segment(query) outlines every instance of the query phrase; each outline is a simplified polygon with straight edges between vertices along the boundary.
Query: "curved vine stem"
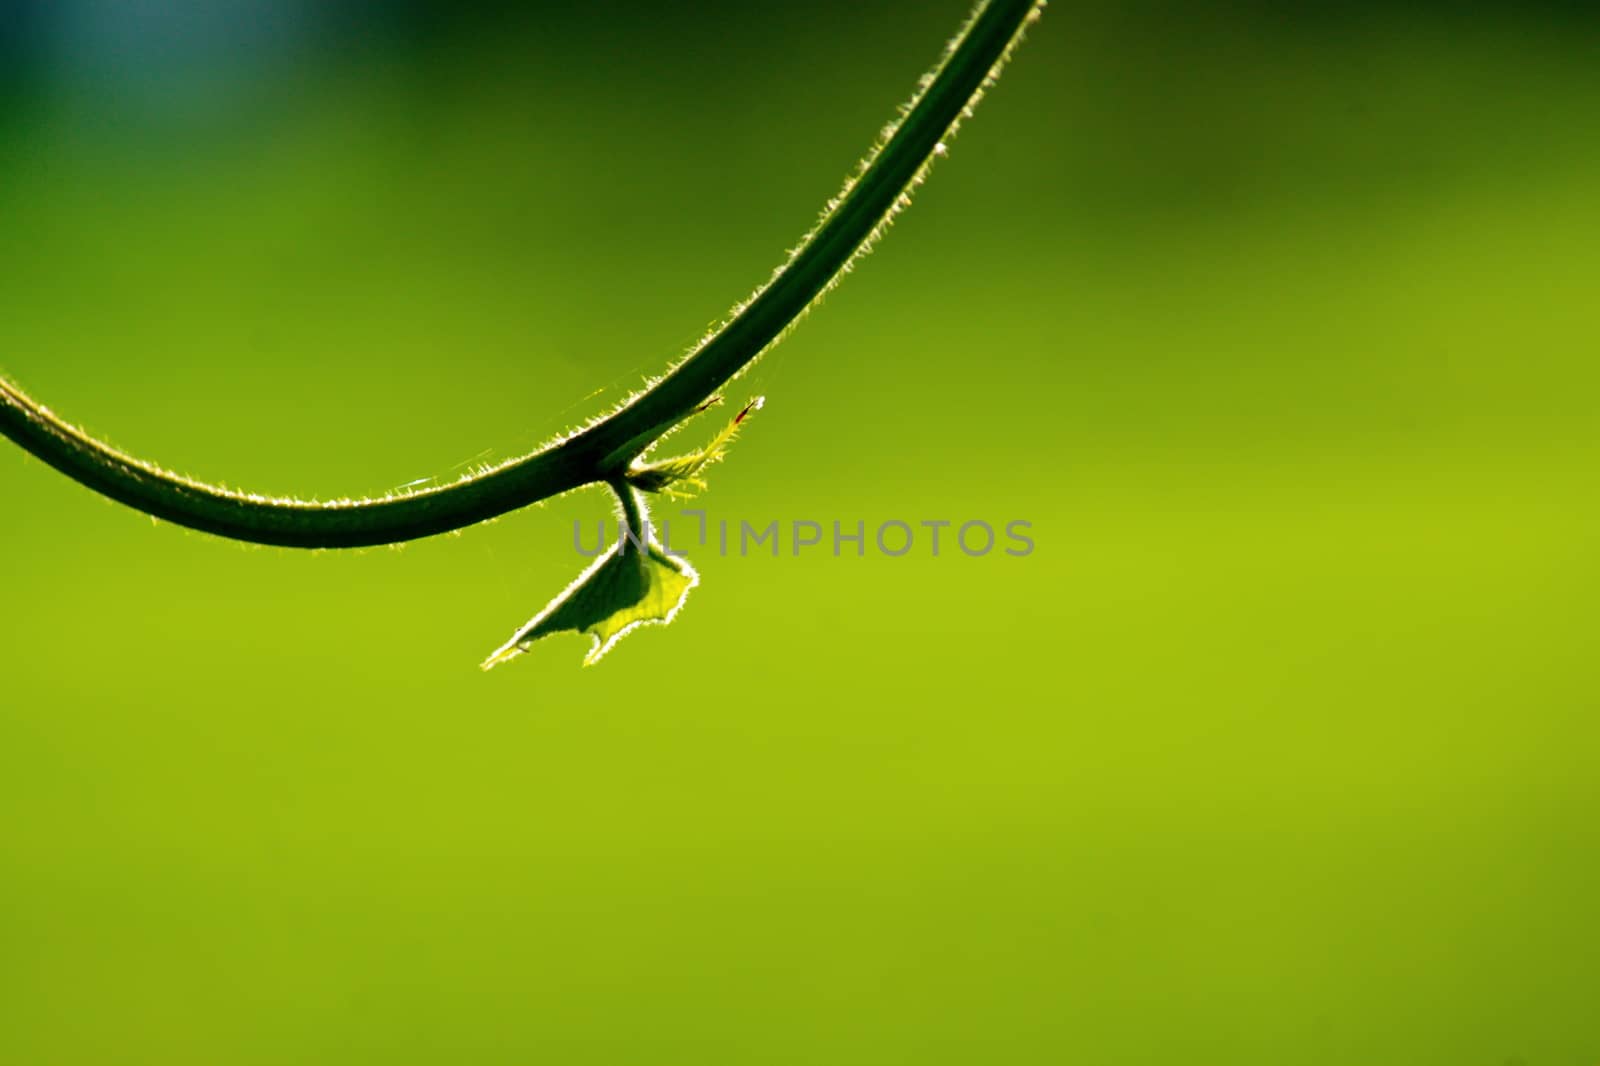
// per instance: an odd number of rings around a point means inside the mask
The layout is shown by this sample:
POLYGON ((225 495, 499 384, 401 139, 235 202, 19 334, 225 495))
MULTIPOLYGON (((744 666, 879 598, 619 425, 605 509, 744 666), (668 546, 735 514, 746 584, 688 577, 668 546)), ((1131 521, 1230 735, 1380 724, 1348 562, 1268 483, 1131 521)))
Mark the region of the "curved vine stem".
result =
POLYGON ((158 518, 217 535, 255 543, 304 548, 348 548, 399 542, 459 529, 591 483, 615 481, 638 456, 770 347, 829 289, 905 205, 944 143, 995 77, 1027 24, 1041 11, 1045 0, 984 0, 923 85, 812 232, 775 276, 663 378, 600 421, 539 451, 441 486, 367 499, 321 502, 246 494, 192 480, 119 451, 66 422, 0 377, 0 432, 63 474, 102 494, 158 518))

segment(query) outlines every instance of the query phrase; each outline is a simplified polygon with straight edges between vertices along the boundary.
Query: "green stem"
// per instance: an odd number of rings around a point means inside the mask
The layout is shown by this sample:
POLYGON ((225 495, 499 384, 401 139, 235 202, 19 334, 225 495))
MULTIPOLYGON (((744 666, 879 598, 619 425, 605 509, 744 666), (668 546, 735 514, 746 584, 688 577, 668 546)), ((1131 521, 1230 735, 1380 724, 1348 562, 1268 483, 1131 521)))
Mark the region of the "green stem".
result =
POLYGON ((603 420, 547 448, 444 486, 355 501, 321 502, 250 495, 189 479, 118 451, 64 421, 4 379, 0 379, 0 432, 57 470, 100 493, 156 517, 210 533, 250 542, 302 548, 347 548, 398 542, 463 528, 587 484, 615 479, 634 459, 770 347, 838 278, 905 204, 935 154, 982 93, 1045 0, 985 0, 886 142, 880 146, 786 266, 760 291, 658 383, 603 420))
POLYGON ((622 515, 618 543, 624 543, 629 537, 641 552, 646 548, 649 538, 647 511, 638 491, 623 478, 613 478, 607 483, 619 499, 622 515))

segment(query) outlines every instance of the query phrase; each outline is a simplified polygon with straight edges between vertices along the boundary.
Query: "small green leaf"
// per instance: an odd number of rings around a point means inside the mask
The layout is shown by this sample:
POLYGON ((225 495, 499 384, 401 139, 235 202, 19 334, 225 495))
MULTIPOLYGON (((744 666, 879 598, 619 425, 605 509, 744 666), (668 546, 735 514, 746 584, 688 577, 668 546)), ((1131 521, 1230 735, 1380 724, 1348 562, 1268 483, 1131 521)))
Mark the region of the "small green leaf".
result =
POLYGON ((698 580, 698 573, 683 559, 671 556, 652 539, 641 547, 634 536, 624 533, 615 547, 600 558, 481 665, 486 670, 527 650, 532 643, 552 633, 570 630, 594 636, 594 642, 583 663, 587 666, 597 662, 624 635, 641 624, 670 622, 698 580))
MULTIPOLYGON (((722 459, 748 416, 763 406, 765 397, 757 396, 748 402, 722 431, 706 446, 694 452, 631 468, 625 475, 629 484, 644 491, 682 498, 692 496, 694 492, 706 488, 700 475, 706 468, 722 459)), ((715 398, 697 409, 696 414, 710 407, 719 398, 715 398)))

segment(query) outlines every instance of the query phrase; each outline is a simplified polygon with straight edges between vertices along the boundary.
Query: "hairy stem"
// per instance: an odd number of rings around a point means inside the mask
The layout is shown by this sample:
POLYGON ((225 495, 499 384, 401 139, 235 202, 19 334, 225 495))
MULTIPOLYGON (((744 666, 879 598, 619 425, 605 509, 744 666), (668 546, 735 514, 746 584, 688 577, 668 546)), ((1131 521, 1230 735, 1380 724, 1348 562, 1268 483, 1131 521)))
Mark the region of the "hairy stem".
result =
POLYGON ((214 534, 250 542, 304 548, 347 548, 399 542, 462 528, 591 483, 615 480, 640 453, 690 414, 781 337, 873 241, 908 199, 943 143, 981 95, 1045 0, 984 0, 924 86, 815 229, 776 276, 657 383, 602 420, 539 451, 445 485, 375 498, 326 502, 276 498, 236 492, 178 475, 97 441, 0 377, 0 432, 59 471, 98 492, 158 518, 214 534))
POLYGON ((624 479, 617 478, 609 481, 609 485, 618 498, 621 508, 621 526, 618 539, 619 544, 630 538, 640 551, 643 551, 649 540, 648 518, 643 502, 637 490, 624 479))

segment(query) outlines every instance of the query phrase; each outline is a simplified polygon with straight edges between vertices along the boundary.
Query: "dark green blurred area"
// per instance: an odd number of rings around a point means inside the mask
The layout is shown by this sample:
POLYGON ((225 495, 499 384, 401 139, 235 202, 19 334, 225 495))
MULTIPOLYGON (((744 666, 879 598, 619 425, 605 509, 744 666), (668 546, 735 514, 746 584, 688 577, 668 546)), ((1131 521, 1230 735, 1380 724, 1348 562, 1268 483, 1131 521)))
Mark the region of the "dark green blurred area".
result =
MULTIPOLYGON (((1032 521, 1033 555, 692 556, 704 579, 673 626, 634 634, 592 670, 572 637, 483 676, 473 666, 579 571, 571 524, 610 514, 597 490, 399 551, 311 554, 243 547, 160 524, 97 498, 12 449, 0 452, 5 604, 0 691, 0 1063, 932 1063, 1591 1064, 1600 1059, 1597 558, 1600 25, 1587 5, 1056 5, 883 247, 730 396, 769 396, 702 502, 713 521, 1032 521)), ((965 1, 850 5, 111 4, 0 6, 0 368, 70 419, 170 468, 254 490, 328 496, 375 493, 528 448, 623 399, 771 271, 962 19, 965 1)))

